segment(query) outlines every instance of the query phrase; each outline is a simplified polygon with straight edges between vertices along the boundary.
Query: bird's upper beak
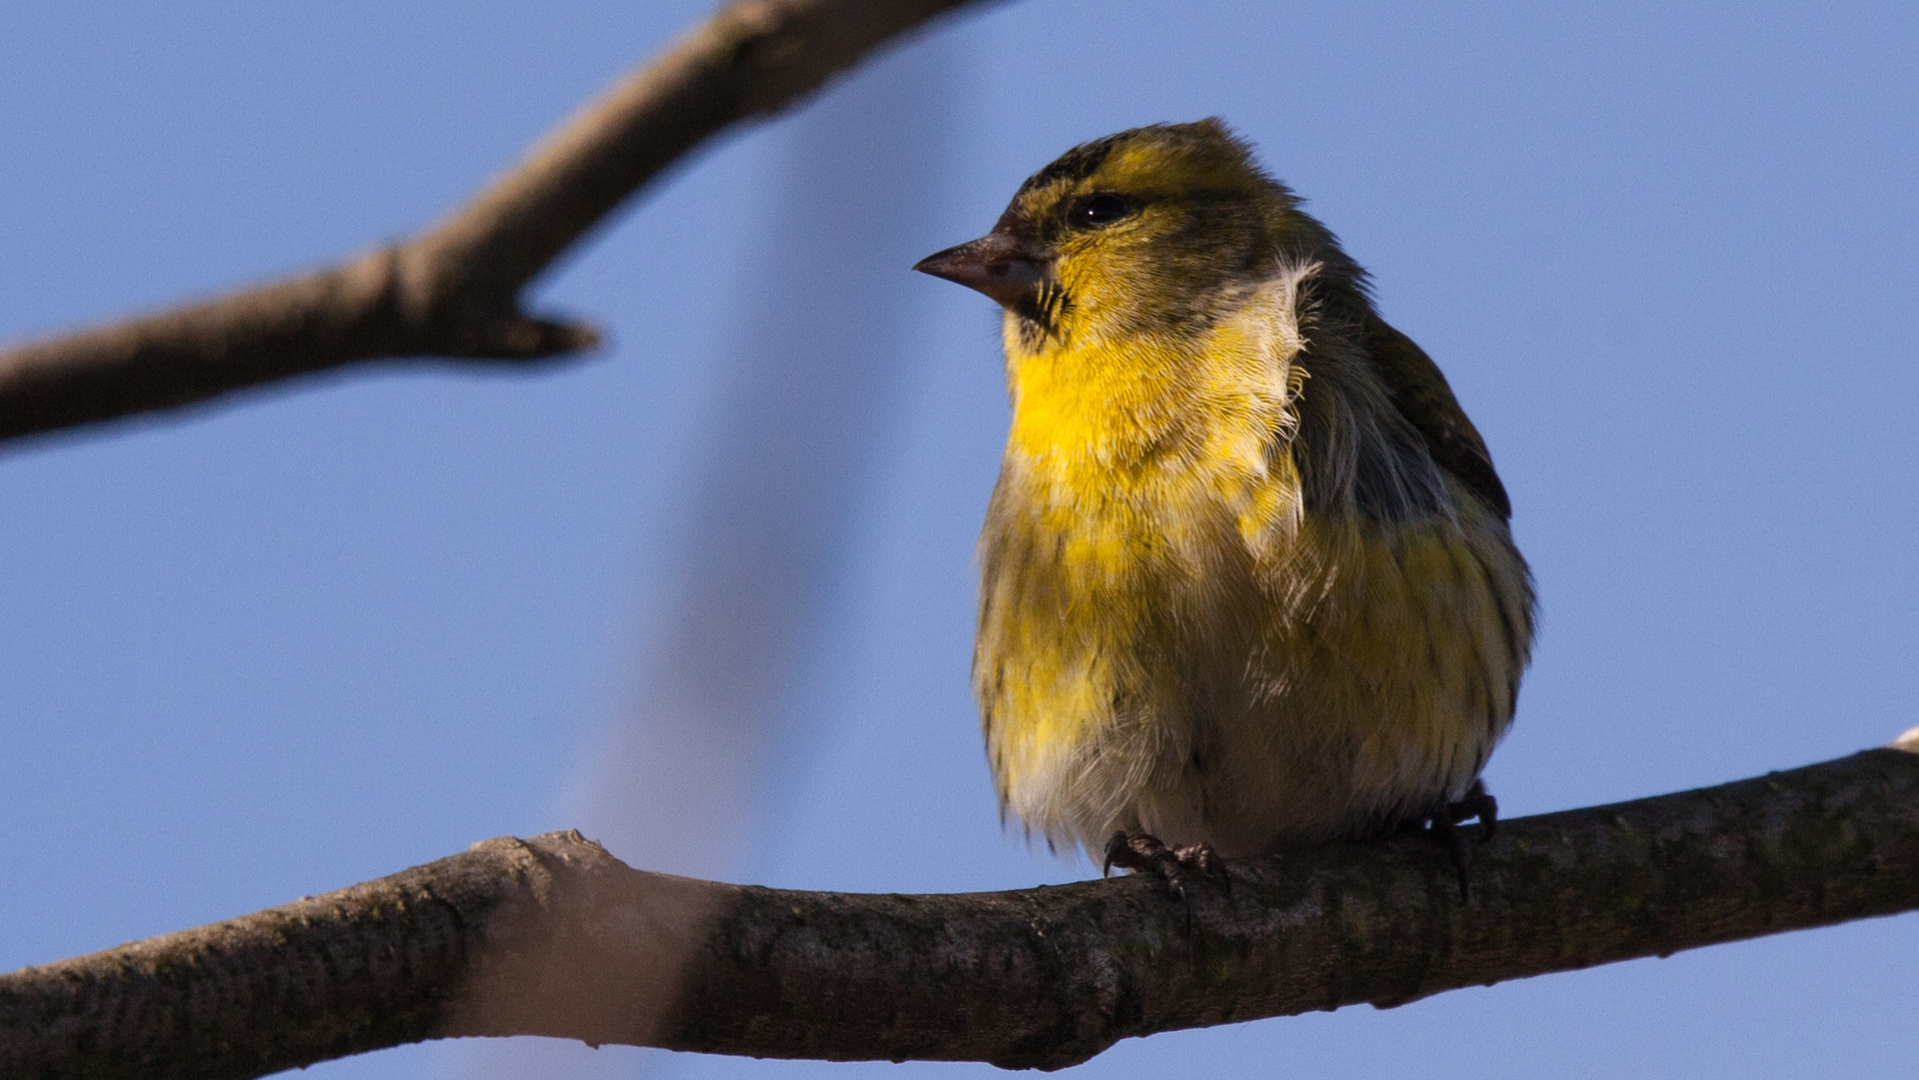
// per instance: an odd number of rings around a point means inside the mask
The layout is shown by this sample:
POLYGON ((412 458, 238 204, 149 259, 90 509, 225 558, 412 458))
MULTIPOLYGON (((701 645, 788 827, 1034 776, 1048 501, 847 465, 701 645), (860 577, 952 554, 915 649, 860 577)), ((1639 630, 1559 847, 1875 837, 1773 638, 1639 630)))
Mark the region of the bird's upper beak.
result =
POLYGON ((998 227, 984 237, 936 253, 918 262, 913 269, 972 288, 1008 307, 1035 293, 1046 276, 1048 259, 1037 247, 1022 240, 1005 227, 998 227))

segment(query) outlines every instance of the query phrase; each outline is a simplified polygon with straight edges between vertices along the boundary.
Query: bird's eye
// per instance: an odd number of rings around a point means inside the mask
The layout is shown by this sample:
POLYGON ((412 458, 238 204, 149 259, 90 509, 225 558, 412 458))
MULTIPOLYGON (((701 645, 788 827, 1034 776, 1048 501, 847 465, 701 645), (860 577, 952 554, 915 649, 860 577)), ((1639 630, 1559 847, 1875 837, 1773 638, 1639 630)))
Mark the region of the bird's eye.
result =
POLYGON ((1108 193, 1090 195, 1079 201, 1074 208, 1072 218, 1077 225, 1100 226, 1119 220, 1131 214, 1134 208, 1123 197, 1108 193))

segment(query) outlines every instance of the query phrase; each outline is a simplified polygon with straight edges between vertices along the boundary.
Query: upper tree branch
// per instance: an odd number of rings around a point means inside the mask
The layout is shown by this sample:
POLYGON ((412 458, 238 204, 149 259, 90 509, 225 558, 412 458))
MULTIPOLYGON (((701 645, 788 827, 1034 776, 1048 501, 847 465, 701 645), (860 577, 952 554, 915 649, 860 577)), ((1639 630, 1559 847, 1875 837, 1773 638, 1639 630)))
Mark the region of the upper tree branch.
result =
POLYGON ((590 326, 529 315, 519 301, 526 285, 629 195, 706 138, 740 121, 780 111, 886 41, 948 10, 981 0, 736 0, 579 112, 532 149, 522 163, 422 235, 323 270, 179 309, 0 350, 0 441, 190 403, 275 380, 380 358, 440 357, 479 361, 532 362, 589 347, 599 339, 590 326))
POLYGON ((442 1036, 528 1034, 775 1058, 984 1060, 1005 1066, 1055 1068, 1084 1060, 1124 1037, 1366 1003, 1389 1007, 1442 991, 1919 908, 1919 755, 1890 748, 1719 787, 1508 822, 1474 860, 1471 901, 1465 903, 1441 847, 1420 836, 1234 862, 1231 892, 1196 896, 1191 926, 1154 880, 1127 879, 991 894, 920 896, 811 893, 717 884, 631 870, 576 834, 493 840, 428 866, 227 922, 0 977, 0 1075, 11 1077, 250 1077, 375 1048, 442 1036))

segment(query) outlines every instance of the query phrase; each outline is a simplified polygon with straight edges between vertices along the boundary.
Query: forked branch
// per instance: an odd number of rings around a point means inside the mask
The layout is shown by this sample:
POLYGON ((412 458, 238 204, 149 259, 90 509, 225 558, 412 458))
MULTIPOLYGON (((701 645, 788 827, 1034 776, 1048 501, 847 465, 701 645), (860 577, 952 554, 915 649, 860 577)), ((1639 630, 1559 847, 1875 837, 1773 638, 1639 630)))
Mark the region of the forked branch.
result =
POLYGON ((1233 863, 1231 891, 1196 897, 1191 926, 1153 880, 1121 879, 1003 893, 920 896, 798 892, 718 884, 631 870, 576 833, 487 841, 461 854, 375 881, 234 920, 0 977, 0 1075, 28 1077, 248 1077, 431 1037, 529 1034, 772 1058, 982 1060, 1009 1067, 1058 1068, 1088 1059, 1121 1038, 1366 1003, 1388 1007, 1449 990, 1919 908, 1919 754, 1887 749, 1708 789, 1506 822, 1476 859, 1466 903, 1442 849, 1420 835, 1233 863))
POLYGON ((527 284, 637 189, 710 136, 746 119, 775 113, 803 97, 880 45, 942 13, 983 0, 735 0, 537 143, 516 167, 420 236, 322 270, 177 309, 0 350, 0 441, 198 402, 264 383, 368 361, 428 358, 522 364, 563 356, 596 344, 599 334, 586 324, 527 314, 520 298, 527 284))

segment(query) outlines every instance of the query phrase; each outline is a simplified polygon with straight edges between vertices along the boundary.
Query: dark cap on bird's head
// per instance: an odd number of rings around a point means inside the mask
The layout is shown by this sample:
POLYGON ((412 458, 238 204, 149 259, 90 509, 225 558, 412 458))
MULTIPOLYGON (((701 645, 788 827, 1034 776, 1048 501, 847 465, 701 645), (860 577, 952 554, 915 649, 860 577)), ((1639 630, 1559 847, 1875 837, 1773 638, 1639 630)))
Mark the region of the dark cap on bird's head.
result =
POLYGON ((1362 349, 1402 416, 1425 437, 1431 456, 1474 490, 1503 519, 1511 508, 1482 441, 1429 356, 1377 316, 1366 288, 1366 276, 1325 226, 1300 209, 1300 199, 1256 164, 1251 147, 1215 117, 1191 123, 1163 124, 1130 129, 1074 147, 1025 181, 988 235, 925 258, 914 269, 966 285, 998 301, 1010 313, 1008 347, 1029 352, 1067 342, 1193 331, 1232 310, 1231 293, 1257 287, 1287 267, 1312 267, 1311 304, 1323 323, 1359 327, 1362 349))
POLYGON ((1331 248, 1335 275, 1345 262, 1329 232, 1297 209, 1297 199, 1256 164, 1251 147, 1215 118, 1189 123, 1152 125, 1124 131, 1072 148, 1023 183, 991 233, 923 259, 914 269, 974 288, 1032 324, 1036 333, 1055 335, 1073 311, 1110 329, 1185 321, 1212 306, 1203 300, 1221 288, 1269 274, 1275 259, 1284 254, 1320 259, 1319 248, 1331 248), (1123 307, 1110 299, 1125 295, 1123 307))

